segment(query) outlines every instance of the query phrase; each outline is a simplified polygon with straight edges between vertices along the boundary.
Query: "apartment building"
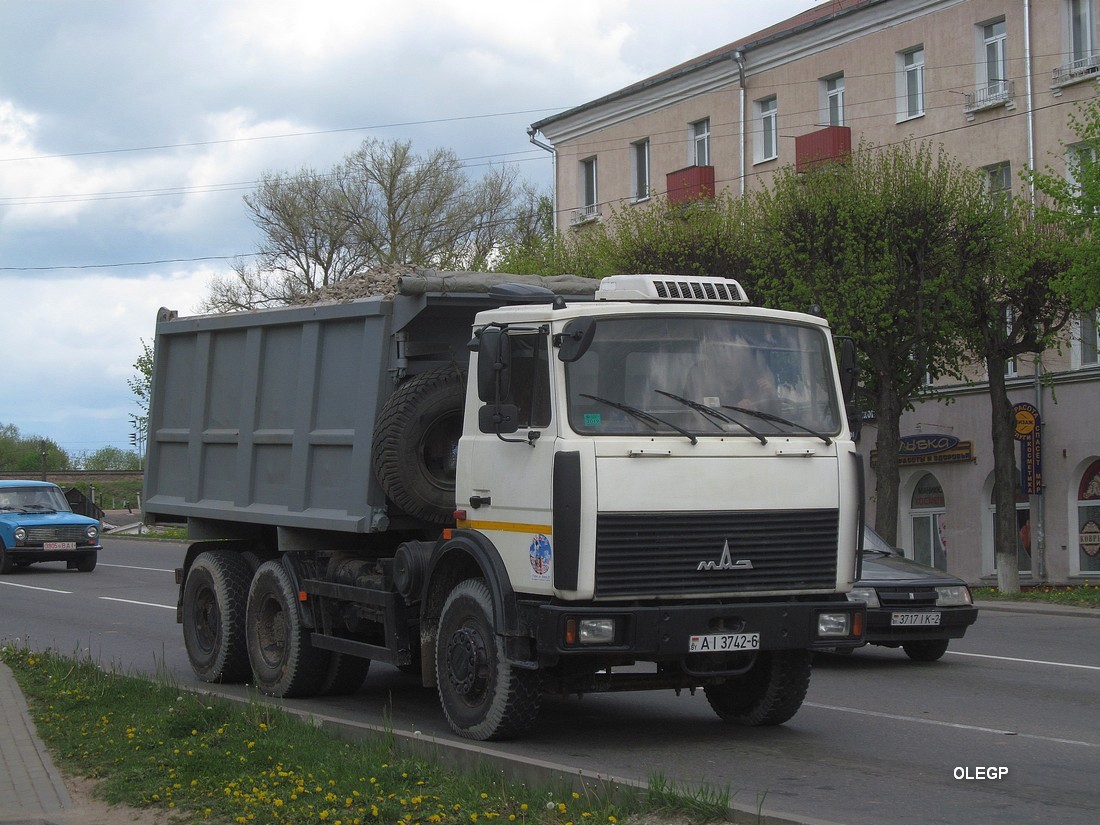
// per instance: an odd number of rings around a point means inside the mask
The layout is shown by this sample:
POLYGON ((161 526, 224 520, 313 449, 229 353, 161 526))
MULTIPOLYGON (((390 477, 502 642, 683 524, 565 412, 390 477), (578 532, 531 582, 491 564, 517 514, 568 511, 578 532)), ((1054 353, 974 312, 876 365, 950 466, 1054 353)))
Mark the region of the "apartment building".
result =
MULTIPOLYGON (((862 141, 882 146, 910 139, 939 142, 954 158, 988 175, 990 194, 1032 195, 1018 175, 1027 166, 1071 174, 1075 138, 1067 122, 1076 102, 1096 96, 1100 67, 1097 37, 1098 0, 835 0, 600 98, 531 124, 531 140, 553 151, 558 228, 575 232, 619 209, 641 208, 656 195, 687 201, 726 190, 738 195, 766 185, 779 167, 840 155, 862 141)), ((1098 319, 1094 311, 1078 319, 1062 348, 1009 365, 1010 398, 1018 405, 1021 487, 1017 502, 1018 560, 1023 582, 1100 580, 1100 429, 1095 424, 1100 398, 1098 319)), ((942 401, 924 401, 904 417, 898 541, 909 555, 978 583, 994 579, 991 437, 987 385, 978 383, 935 388, 942 401)), ((862 438, 869 479, 874 471, 874 422, 862 438)))

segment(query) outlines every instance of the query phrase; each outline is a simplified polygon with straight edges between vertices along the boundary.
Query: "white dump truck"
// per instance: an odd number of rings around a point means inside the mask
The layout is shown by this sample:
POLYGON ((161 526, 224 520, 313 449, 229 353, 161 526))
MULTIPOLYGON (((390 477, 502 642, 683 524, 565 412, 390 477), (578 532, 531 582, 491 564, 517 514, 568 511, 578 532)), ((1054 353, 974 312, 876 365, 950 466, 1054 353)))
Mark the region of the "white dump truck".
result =
POLYGON ((808 687, 813 650, 856 647, 861 641, 864 606, 845 598, 856 577, 862 529, 863 475, 844 404, 855 384, 854 354, 846 344, 836 356, 827 322, 816 316, 751 307, 737 282, 721 278, 626 275, 595 281, 567 276, 547 280, 469 273, 402 278, 396 295, 192 318, 162 309, 156 331, 144 503, 150 519, 186 522, 192 542, 177 576, 184 641, 195 674, 209 682, 248 681, 275 697, 355 693, 373 661, 390 663, 438 689, 444 715, 457 734, 479 740, 515 737, 531 729, 544 695, 649 689, 702 690, 720 719, 750 725, 781 724, 797 713, 808 687))

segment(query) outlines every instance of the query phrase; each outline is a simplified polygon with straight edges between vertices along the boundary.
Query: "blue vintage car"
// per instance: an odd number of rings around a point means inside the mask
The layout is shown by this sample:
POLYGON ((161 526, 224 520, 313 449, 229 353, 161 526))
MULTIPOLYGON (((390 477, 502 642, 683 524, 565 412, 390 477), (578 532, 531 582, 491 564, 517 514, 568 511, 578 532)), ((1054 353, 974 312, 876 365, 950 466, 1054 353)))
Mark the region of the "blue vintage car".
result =
POLYGON ((0 480, 0 574, 9 574, 16 568, 40 562, 65 561, 70 569, 87 572, 95 569, 100 548, 100 525, 97 520, 73 513, 61 489, 52 483, 26 480, 0 480))

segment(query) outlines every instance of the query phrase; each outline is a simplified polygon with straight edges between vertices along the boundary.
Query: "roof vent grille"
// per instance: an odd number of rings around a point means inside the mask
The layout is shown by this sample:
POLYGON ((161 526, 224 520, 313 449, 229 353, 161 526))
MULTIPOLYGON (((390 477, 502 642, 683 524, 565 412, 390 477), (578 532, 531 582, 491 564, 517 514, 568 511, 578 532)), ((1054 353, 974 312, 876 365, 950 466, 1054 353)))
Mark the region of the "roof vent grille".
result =
POLYGON ((746 293, 738 282, 731 279, 701 276, 679 277, 650 274, 627 274, 607 277, 601 281, 595 296, 597 300, 626 301, 657 301, 749 304, 746 293))

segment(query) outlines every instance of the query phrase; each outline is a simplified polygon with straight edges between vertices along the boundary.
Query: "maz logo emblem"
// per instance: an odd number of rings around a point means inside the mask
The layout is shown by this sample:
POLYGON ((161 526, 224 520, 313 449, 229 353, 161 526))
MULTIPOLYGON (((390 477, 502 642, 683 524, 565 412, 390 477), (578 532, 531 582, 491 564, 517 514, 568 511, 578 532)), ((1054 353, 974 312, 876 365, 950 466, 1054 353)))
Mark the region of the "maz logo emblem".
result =
POLYGON ((721 556, 718 562, 710 561, 701 561, 698 565, 697 570, 700 571, 706 570, 710 571, 715 570, 744 570, 753 569, 753 565, 751 559, 742 559, 735 562, 732 560, 728 540, 726 540, 723 547, 721 556))

